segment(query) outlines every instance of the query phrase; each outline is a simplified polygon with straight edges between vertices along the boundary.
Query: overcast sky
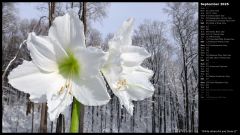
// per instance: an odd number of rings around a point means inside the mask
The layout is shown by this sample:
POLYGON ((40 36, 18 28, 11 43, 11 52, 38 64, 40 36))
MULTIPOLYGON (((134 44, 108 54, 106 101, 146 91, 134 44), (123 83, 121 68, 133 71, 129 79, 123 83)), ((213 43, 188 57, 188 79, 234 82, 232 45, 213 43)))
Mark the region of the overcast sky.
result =
MULTIPOLYGON (((163 13, 163 8, 166 7, 166 3, 156 2, 149 3, 145 2, 144 3, 140 2, 131 3, 129 2, 113 2, 115 3, 111 3, 110 7, 108 9, 108 17, 104 18, 102 22, 96 22, 92 23, 92 26, 97 29, 102 33, 103 39, 108 33, 112 32, 113 33, 114 32, 120 27, 124 20, 128 19, 129 17, 133 17, 135 21, 134 28, 135 28, 140 24, 146 19, 163 21, 164 22, 169 21, 170 17, 164 12, 163 13)), ((47 7, 47 4, 34 2, 30 3, 24 3, 20 2, 22 3, 18 3, 16 7, 18 8, 20 18, 26 18, 28 19, 35 18, 37 19, 41 17, 43 13, 42 13, 35 8, 41 4, 42 5, 46 5, 47 7)))

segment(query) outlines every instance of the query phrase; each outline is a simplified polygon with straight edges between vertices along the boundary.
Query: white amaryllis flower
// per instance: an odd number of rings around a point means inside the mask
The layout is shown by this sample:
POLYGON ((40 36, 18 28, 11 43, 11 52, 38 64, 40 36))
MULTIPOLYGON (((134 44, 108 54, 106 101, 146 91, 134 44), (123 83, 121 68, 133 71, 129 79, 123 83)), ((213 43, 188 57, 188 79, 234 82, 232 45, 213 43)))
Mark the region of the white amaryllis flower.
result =
POLYGON ((99 49, 91 47, 86 48, 85 43, 84 30, 82 22, 79 20, 78 15, 71 11, 69 11, 63 16, 55 18, 47 36, 36 36, 35 33, 29 33, 27 41, 27 46, 31 54, 32 61, 23 61, 23 64, 19 65, 17 68, 13 69, 8 77, 9 83, 15 88, 19 90, 30 94, 30 99, 34 102, 47 102, 50 119, 52 121, 56 119, 60 113, 64 111, 72 102, 74 96, 81 104, 93 106, 106 104, 110 99, 105 86, 105 83, 100 73, 100 69, 107 58, 105 53, 99 49))
POLYGON ((101 71, 102 71, 105 77, 113 92, 119 99, 121 106, 123 105, 132 116, 133 110, 134 104, 133 106, 132 100, 136 101, 145 99, 152 96, 154 92, 154 88, 149 80, 153 74, 152 70, 147 69, 142 67, 141 64, 146 58, 150 57, 150 54, 142 47, 136 46, 132 46, 132 41, 131 37, 133 24, 133 19, 131 18, 124 22, 122 26, 114 36, 109 42, 109 56, 107 61, 101 71))

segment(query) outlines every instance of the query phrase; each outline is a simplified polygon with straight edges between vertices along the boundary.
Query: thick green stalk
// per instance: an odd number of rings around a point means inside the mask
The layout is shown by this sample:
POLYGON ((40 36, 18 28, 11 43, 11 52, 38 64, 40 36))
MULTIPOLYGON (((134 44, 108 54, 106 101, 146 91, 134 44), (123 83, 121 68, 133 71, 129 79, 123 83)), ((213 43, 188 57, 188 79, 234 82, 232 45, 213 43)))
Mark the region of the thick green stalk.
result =
POLYGON ((79 130, 79 126, 80 112, 79 114, 80 108, 80 104, 74 97, 73 99, 73 103, 72 112, 71 123, 70 132, 73 133, 77 133, 79 130))

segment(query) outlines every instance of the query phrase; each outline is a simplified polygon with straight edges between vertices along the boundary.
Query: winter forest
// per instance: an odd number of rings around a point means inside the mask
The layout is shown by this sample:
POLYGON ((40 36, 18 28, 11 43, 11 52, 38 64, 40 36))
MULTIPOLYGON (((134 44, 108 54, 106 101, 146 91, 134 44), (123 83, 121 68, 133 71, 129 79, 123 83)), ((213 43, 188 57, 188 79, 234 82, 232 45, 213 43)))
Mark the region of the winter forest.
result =
MULTIPOLYGON (((198 132, 198 7, 197 3, 178 3, 176 2, 172 3, 165 3, 165 8, 160 12, 168 15, 170 19, 168 22, 159 21, 162 17, 158 20, 145 20, 135 27, 132 37, 132 45, 143 47, 152 55, 143 61, 142 66, 152 70, 154 72, 153 76, 150 80, 155 89, 154 93, 152 97, 139 101, 133 101, 134 105, 133 115, 128 114, 125 108, 121 108, 118 98, 108 89, 111 99, 106 105, 98 106, 85 106, 83 109, 84 113, 80 116, 84 119, 81 124, 80 132, 89 133, 116 133, 120 132, 155 133, 198 132)), ((64 15, 67 10, 71 8, 78 13, 79 19, 83 21, 86 38, 86 45, 101 48, 106 52, 108 49, 108 41, 113 37, 113 33, 109 33, 103 38, 101 31, 92 27, 93 22, 100 22, 108 17, 110 11, 108 10, 112 3, 76 2, 61 3, 57 2, 41 3, 36 8, 42 16, 37 19, 23 19, 19 17, 18 8, 16 3, 7 2, 2 4, 2 132, 32 132, 36 133, 40 132, 59 133, 69 132, 71 120, 71 107, 69 107, 69 113, 61 114, 54 122, 50 122, 47 111, 47 107, 45 103, 34 103, 29 100, 29 94, 20 91, 12 87, 8 82, 7 76, 11 70, 23 62, 23 60, 31 60, 29 51, 23 41, 27 39, 29 32, 34 32, 38 35, 47 35, 52 22, 55 17, 64 15)))

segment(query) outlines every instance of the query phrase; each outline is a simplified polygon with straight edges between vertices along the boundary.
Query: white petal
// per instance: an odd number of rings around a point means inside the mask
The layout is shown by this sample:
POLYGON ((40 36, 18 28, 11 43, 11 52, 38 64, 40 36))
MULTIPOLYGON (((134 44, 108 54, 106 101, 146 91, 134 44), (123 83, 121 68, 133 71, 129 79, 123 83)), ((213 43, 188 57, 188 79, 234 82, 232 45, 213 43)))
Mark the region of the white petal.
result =
POLYGON ((122 66, 121 62, 120 55, 121 53, 118 51, 120 50, 109 50, 109 53, 108 58, 103 67, 101 70, 105 77, 110 81, 114 82, 118 80, 119 75, 123 70, 121 64, 122 66))
POLYGON ((120 49, 112 49, 110 50, 109 51, 109 55, 107 60, 105 64, 106 65, 113 66, 111 65, 121 66, 121 59, 120 58, 121 54, 120 49))
POLYGON ((60 17, 56 17, 52 24, 52 25, 49 30, 49 37, 55 41, 55 42, 59 42, 63 47, 63 48, 67 50, 68 49, 74 50, 75 48, 81 46, 81 47, 85 47, 85 43, 84 28, 82 23, 79 19, 78 15, 72 10, 69 10, 65 15, 60 17))
MULTIPOLYGON (((15 88, 26 93, 29 93, 33 100, 34 101, 43 98, 42 96, 45 95, 50 86, 51 86, 52 80, 56 81, 57 80, 59 76, 55 72, 51 73, 47 73, 41 70, 30 61, 23 61, 23 64, 20 65, 16 68, 11 71, 8 77, 9 83, 15 88)), ((41 101, 36 101, 39 102, 41 101)))
POLYGON ((128 87, 125 91, 128 93, 129 97, 133 100, 142 100, 144 99, 152 96, 154 92, 154 88, 152 84, 149 80, 149 77, 152 75, 151 70, 146 69, 142 67, 141 66, 138 70, 134 71, 133 72, 129 74, 124 76, 124 77, 127 81, 128 85, 128 87))
POLYGON ((77 58, 80 65, 80 76, 84 78, 85 77, 94 77, 99 74, 101 67, 103 67, 104 64, 107 59, 107 53, 104 52, 100 49, 94 47, 82 48, 81 49, 80 47, 75 50, 76 59, 77 58))
POLYGON ((149 57, 150 57, 150 55, 143 47, 133 46, 129 46, 122 48, 122 52, 123 52, 121 56, 121 58, 123 61, 123 65, 126 66, 136 66, 140 65, 143 61, 145 59, 149 57))
POLYGON ((125 107, 128 113, 131 113, 129 114, 133 115, 133 108, 134 106, 128 93, 126 93, 128 92, 124 90, 122 91, 114 89, 115 88, 114 85, 116 82, 116 81, 120 79, 120 74, 110 74, 103 72, 106 79, 111 89, 115 96, 116 95, 119 99, 120 105, 125 107))
POLYGON ((133 110, 134 106, 131 100, 128 95, 129 94, 125 92, 127 91, 117 91, 113 93, 118 97, 120 104, 124 106, 129 114, 132 115, 133 115, 133 110))
MULTIPOLYGON (((48 96, 47 104, 48 106, 48 110, 49 116, 51 121, 54 121, 57 117, 58 119, 59 114, 64 112, 65 108, 66 110, 68 106, 71 105, 71 104, 73 100, 73 96, 71 94, 70 96, 69 90, 65 89, 62 93, 58 94, 54 92, 55 93, 49 93, 48 96)), ((58 91, 57 89, 56 91, 58 91)))
POLYGON ((94 77, 90 77, 87 79, 75 80, 73 84, 73 88, 72 91, 75 98, 80 102, 85 105, 94 106, 107 104, 109 102, 110 98, 109 94, 107 92, 106 86, 104 81, 100 74, 99 76, 94 77))
POLYGON ((71 89, 67 89, 65 86, 66 82, 66 78, 62 77, 64 76, 59 75, 52 83, 51 81, 51 85, 46 95, 47 96, 47 100, 48 110, 49 116, 51 121, 54 121, 59 115, 61 113, 72 103, 73 96, 71 94, 71 89))
POLYGON ((110 50, 112 48, 117 48, 123 46, 127 46, 132 44, 132 40, 131 37, 133 30, 133 24, 134 20, 133 18, 129 18, 128 20, 124 22, 120 29, 116 32, 113 38, 113 40, 112 38, 109 42, 109 46, 110 50))
POLYGON ((54 49, 54 45, 53 44, 48 37, 44 36, 36 36, 35 33, 30 33, 28 36, 27 42, 27 46, 30 52, 31 57, 34 64, 35 64, 40 68, 45 71, 51 72, 56 70, 57 68, 56 57, 54 49))
POLYGON ((140 66, 136 68, 136 71, 138 71, 145 75, 146 77, 150 79, 153 75, 154 74, 153 71, 147 68, 145 68, 141 66, 140 66))
POLYGON ((109 85, 110 85, 114 82, 118 81, 119 79, 119 74, 120 74, 122 70, 121 71, 121 67, 113 65, 112 64, 111 68, 105 69, 107 68, 104 68, 101 70, 109 85))
POLYGON ((118 90, 113 88, 114 81, 110 81, 112 80, 108 78, 112 76, 108 76, 107 74, 107 77, 106 77, 114 94, 118 97, 121 105, 123 105, 130 114, 133 115, 133 110, 134 104, 133 106, 132 100, 142 100, 144 99, 152 96, 154 92, 154 88, 150 81, 149 80, 150 77, 152 77, 153 73, 152 71, 146 68, 140 66, 138 67, 130 68, 126 69, 126 67, 124 67, 123 71, 128 71, 130 72, 126 74, 126 73, 119 74, 120 77, 119 78, 128 80, 127 81, 127 88, 124 90, 118 90))

